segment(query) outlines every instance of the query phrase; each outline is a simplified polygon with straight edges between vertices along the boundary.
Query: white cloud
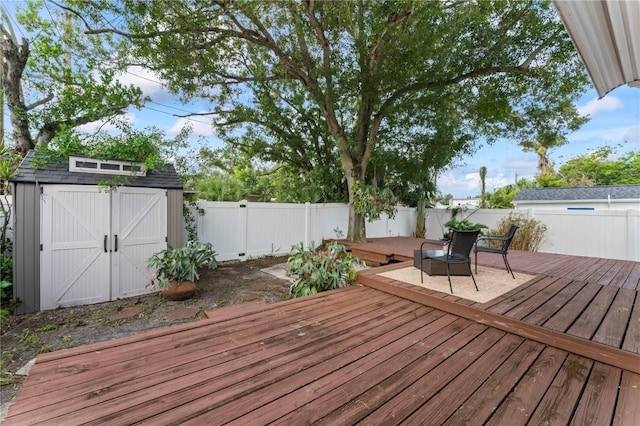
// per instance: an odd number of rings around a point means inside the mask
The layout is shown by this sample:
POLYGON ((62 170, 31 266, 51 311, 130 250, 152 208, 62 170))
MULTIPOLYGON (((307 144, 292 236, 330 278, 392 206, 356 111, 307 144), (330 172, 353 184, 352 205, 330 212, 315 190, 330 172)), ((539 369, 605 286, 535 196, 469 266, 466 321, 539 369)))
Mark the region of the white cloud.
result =
POLYGON ((613 111, 624 107, 623 102, 618 98, 614 96, 609 95, 601 99, 593 99, 587 102, 585 105, 577 107, 578 113, 582 116, 592 116, 596 115, 600 111, 613 111))
MULTIPOLYGON (((185 125, 189 125, 192 130, 192 135, 208 137, 216 134, 215 130, 211 122, 211 119, 206 116, 198 116, 191 119, 182 117, 177 120, 174 125, 167 129, 167 134, 178 134, 185 125)), ((208 112, 206 111, 199 111, 202 112, 208 112)))
POLYGON ((586 130, 580 130, 569 136, 569 143, 572 147, 579 146, 586 144, 594 144, 598 146, 608 145, 612 145, 620 143, 629 143, 638 145, 640 142, 640 126, 636 125, 631 126, 625 126, 602 128, 586 130))
POLYGON ((115 134, 120 132, 114 121, 122 121, 131 124, 135 123, 136 119, 136 115, 130 112, 126 112, 123 116, 120 116, 108 122, 104 120, 97 121, 86 124, 78 127, 77 130, 82 133, 87 134, 93 134, 99 131, 103 131, 111 134, 115 134))
POLYGON ((122 73, 118 76, 118 80, 123 84, 128 85, 133 85, 140 88, 145 96, 152 98, 155 101, 167 99, 171 99, 173 97, 163 85, 161 82, 159 77, 151 70, 137 66, 133 66, 128 68, 126 72, 122 73))

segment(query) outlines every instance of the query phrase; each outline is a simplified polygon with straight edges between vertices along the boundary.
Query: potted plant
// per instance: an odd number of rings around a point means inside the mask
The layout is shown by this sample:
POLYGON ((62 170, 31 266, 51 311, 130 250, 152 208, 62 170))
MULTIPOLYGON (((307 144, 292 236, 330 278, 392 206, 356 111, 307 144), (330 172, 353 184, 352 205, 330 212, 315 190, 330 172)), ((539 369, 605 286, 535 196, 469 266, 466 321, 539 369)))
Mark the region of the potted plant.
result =
POLYGON ((170 300, 182 300, 188 298, 195 292, 196 286, 195 282, 200 278, 198 268, 206 266, 213 270, 217 268, 216 254, 213 249, 211 243, 201 243, 192 239, 183 247, 176 248, 170 247, 154 254, 148 259, 147 264, 149 268, 156 268, 151 280, 151 285, 156 285, 170 300))
POLYGON ((470 222, 467 218, 460 220, 457 219, 457 215, 462 212, 462 208, 458 207, 454 207, 451 211, 452 211, 450 220, 444 223, 444 226, 449 230, 443 235, 443 239, 447 244, 449 240, 450 241, 454 230, 463 230, 461 231, 477 230, 488 229, 486 225, 479 223, 474 223, 470 222))

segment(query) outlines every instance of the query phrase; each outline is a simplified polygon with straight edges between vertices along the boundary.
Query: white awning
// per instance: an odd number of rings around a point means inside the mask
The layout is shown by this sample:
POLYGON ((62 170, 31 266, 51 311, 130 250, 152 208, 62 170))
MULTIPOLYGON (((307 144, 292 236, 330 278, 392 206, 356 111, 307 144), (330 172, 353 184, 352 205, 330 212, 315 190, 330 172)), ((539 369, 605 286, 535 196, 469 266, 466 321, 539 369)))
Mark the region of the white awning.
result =
POLYGON ((553 0, 566 29, 574 44, 583 62, 600 97, 621 85, 626 84, 636 87, 640 87, 640 0, 597 0, 593 1, 553 0))

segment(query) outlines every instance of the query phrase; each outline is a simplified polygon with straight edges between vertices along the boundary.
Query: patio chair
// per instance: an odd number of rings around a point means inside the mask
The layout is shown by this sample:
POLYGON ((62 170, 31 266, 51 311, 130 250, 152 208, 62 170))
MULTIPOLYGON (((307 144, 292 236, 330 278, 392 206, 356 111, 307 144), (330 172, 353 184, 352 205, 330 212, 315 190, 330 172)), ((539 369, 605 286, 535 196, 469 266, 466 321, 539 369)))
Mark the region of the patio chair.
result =
POLYGON ((475 263, 476 275, 477 273, 477 267, 478 263, 477 260, 478 252, 501 254, 503 258, 507 270, 515 280, 514 274, 508 262, 507 255, 511 242, 518 228, 518 226, 512 224, 508 232, 503 236, 482 236, 477 240, 474 252, 475 252, 475 263), (499 242, 499 247, 493 247, 490 245, 480 245, 483 244, 491 244, 492 241, 499 242))
MULTIPOLYGON (((421 260, 420 266, 421 272, 421 283, 423 279, 424 270, 423 266, 424 260, 429 259, 433 261, 441 262, 446 265, 446 271, 451 293, 453 294, 451 279, 451 265, 467 265, 469 273, 473 281, 476 291, 480 291, 479 290, 471 269, 471 258, 470 254, 480 231, 476 230, 470 231, 454 230, 453 234, 446 253, 438 256, 429 256, 421 260)), ((422 244, 421 249, 422 252, 422 244)))

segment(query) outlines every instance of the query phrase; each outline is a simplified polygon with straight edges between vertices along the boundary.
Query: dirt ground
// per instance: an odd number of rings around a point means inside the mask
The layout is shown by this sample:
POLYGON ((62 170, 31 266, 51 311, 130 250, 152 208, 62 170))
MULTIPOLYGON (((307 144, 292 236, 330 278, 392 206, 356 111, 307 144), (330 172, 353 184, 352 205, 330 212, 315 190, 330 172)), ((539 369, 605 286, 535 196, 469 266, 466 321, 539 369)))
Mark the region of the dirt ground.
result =
POLYGON ((216 270, 202 269, 195 296, 185 301, 169 301, 161 294, 157 293, 105 303, 46 311, 38 313, 11 317, 0 324, 0 371, 2 383, 10 382, 0 386, 0 404, 5 405, 12 400, 25 378, 15 373, 38 354, 126 336, 179 323, 198 320, 204 316, 204 312, 251 301, 278 302, 288 298, 289 282, 261 270, 287 261, 286 257, 264 257, 243 262, 222 262, 216 270), (131 318, 117 319, 118 314, 136 309, 141 311, 131 318), (172 319, 173 315, 188 312, 188 318, 172 319), (181 308, 194 308, 185 311, 181 308))

